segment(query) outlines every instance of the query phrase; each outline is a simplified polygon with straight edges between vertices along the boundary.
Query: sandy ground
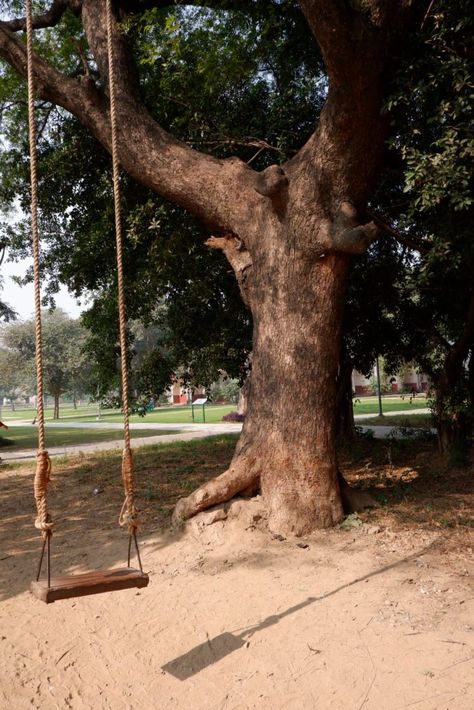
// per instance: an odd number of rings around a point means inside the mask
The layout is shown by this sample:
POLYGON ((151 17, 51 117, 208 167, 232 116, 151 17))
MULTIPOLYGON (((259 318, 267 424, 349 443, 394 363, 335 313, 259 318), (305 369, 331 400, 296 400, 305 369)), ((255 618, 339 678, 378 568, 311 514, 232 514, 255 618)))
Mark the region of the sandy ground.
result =
MULTIPOLYGON (((228 512, 205 514, 174 537, 153 530, 153 523, 146 524, 142 538, 143 563, 150 576, 150 587, 43 605, 26 591, 35 567, 39 541, 31 523, 31 503, 22 477, 11 471, 3 472, 3 509, 0 524, 0 710, 42 709, 178 710, 327 710, 403 710, 470 710, 474 707, 473 592, 469 577, 472 549, 464 531, 394 530, 365 523, 359 527, 320 532, 303 540, 277 540, 267 531, 259 501, 235 501, 228 512)), ((90 500, 86 514, 63 483, 57 485, 68 503, 67 519, 54 539, 54 564, 58 572, 119 565, 127 543, 100 495, 90 500)))

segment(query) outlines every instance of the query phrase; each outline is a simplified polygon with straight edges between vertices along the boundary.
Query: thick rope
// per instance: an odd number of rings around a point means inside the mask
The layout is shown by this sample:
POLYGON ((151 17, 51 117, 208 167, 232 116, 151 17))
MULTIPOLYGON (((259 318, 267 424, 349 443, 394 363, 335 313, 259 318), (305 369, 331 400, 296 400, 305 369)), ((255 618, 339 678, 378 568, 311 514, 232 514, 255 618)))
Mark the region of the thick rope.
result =
POLYGON ((35 521, 35 527, 42 532, 43 536, 52 534, 53 523, 47 508, 47 488, 51 478, 51 461, 47 451, 43 450, 39 450, 37 454, 37 461, 34 484, 34 491, 37 509, 37 517, 35 521))
POLYGON ((107 39, 111 132, 111 146, 113 181, 115 225, 118 291, 119 335, 121 372, 122 400, 124 419, 124 448, 122 460, 122 475, 125 497, 121 513, 119 517, 119 524, 123 526, 128 525, 130 534, 138 527, 137 514, 134 501, 134 478, 133 461, 130 441, 129 408, 129 386, 126 341, 126 325, 125 294, 123 268, 123 242, 121 213, 120 168, 118 153, 118 136, 116 106, 116 84, 113 39, 114 28, 112 6, 112 0, 106 0, 107 24, 107 39))
POLYGON ((124 500, 119 517, 119 524, 122 526, 127 526, 130 534, 138 527, 137 512, 134 501, 134 479, 133 458, 131 448, 124 448, 122 455, 122 477, 124 488, 124 500))
POLYGON ((34 270, 35 337, 37 390, 38 449, 34 488, 37 511, 36 528, 42 531, 43 536, 51 535, 53 524, 47 508, 47 490, 51 472, 51 463, 48 453, 45 449, 44 400, 42 337, 41 310, 40 265, 40 244, 38 220, 38 186, 35 111, 34 97, 33 49, 32 0, 26 0, 27 61, 28 117, 30 160, 31 199, 31 228, 34 270))

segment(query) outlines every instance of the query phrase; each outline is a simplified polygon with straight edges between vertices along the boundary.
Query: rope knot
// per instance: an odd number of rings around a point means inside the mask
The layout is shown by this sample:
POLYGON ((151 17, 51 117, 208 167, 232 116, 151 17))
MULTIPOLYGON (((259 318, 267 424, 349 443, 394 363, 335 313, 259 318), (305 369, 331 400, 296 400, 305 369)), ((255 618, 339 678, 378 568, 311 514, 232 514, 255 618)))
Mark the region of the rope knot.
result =
POLYGON ((122 476, 124 488, 124 500, 119 517, 119 525, 123 527, 128 526, 129 534, 133 534, 139 526, 138 515, 138 511, 135 505, 134 496, 134 480, 133 457, 131 449, 127 447, 123 449, 122 458, 122 476))
POLYGON ((35 521, 35 528, 41 531, 44 536, 51 535, 54 527, 54 524, 50 515, 48 513, 46 516, 46 520, 44 521, 38 516, 35 521))
POLYGON ((34 486, 34 492, 37 510, 37 517, 35 523, 35 527, 42 532, 43 536, 51 535, 54 524, 50 515, 47 509, 47 487, 51 480, 51 460, 47 451, 42 449, 37 452, 37 459, 34 486))

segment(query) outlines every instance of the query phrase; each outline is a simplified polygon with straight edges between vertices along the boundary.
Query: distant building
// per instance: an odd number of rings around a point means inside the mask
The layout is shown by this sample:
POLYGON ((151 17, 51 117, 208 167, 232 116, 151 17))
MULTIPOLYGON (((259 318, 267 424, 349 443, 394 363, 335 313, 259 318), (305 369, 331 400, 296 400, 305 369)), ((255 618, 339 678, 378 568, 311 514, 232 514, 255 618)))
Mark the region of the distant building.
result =
POLYGON ((370 380, 361 373, 353 369, 352 378, 352 388, 356 395, 366 395, 373 394, 370 382, 370 380))
POLYGON ((206 392, 204 387, 196 387, 192 388, 184 386, 182 380, 177 380, 172 386, 166 390, 165 394, 170 404, 187 404, 199 397, 205 396, 206 392))
MULTIPOLYGON (((406 392, 427 393, 430 383, 428 375, 424 373, 417 372, 413 366, 407 365, 401 374, 389 377, 391 392, 395 394, 406 392)), ((371 384, 371 379, 376 377, 375 365, 374 365, 372 377, 368 378, 358 371, 354 370, 352 376, 352 383, 353 391, 357 395, 369 395, 374 393, 371 384)))

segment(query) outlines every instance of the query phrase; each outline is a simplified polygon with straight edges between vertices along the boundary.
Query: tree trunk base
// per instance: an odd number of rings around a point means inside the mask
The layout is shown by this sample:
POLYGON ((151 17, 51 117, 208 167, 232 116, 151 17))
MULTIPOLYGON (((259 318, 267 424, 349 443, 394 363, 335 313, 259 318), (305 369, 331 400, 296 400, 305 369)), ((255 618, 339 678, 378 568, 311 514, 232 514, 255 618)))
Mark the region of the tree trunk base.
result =
MULTIPOLYGON (((187 497, 179 499, 174 509, 172 521, 174 526, 180 526, 186 521, 199 513, 219 504, 225 503, 237 496, 248 499, 260 493, 260 477, 259 472, 256 468, 239 461, 219 476, 207 482, 187 497)), ((271 501, 269 512, 270 516, 269 527, 274 532, 299 536, 317 528, 332 527, 340 521, 340 516, 332 508, 325 511, 320 511, 320 505, 315 505, 315 514, 312 520, 300 520, 290 521, 281 519, 277 511, 273 510, 275 501, 271 501)), ((338 470, 338 480, 344 514, 348 514, 379 506, 377 502, 368 492, 356 489, 349 485, 338 470)))

